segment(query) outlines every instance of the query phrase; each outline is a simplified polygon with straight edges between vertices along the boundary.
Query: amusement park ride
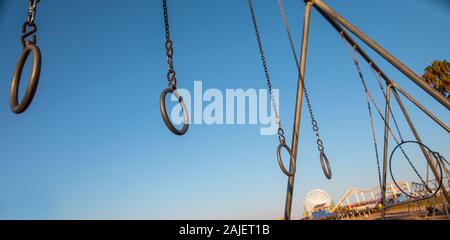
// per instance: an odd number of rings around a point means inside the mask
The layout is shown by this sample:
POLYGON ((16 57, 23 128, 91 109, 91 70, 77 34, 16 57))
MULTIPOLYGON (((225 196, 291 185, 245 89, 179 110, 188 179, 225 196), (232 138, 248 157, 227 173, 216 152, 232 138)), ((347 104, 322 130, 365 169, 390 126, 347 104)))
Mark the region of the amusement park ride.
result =
POLYGON ((381 202, 381 194, 380 185, 367 190, 353 187, 348 189, 338 202, 334 203, 328 193, 320 189, 313 190, 308 193, 305 199, 304 206, 304 219, 311 219, 315 220, 328 219, 379 219, 379 213, 381 209, 394 209, 390 214, 394 216, 389 218, 396 219, 438 219, 435 217, 442 219, 450 217, 449 209, 444 205, 443 207, 442 200, 437 196, 429 196, 429 190, 435 190, 439 188, 450 190, 450 179, 447 177, 442 183, 442 187, 435 179, 426 181, 426 185, 420 183, 404 181, 395 184, 392 182, 387 184, 386 191, 386 200, 384 206, 381 202), (410 211, 414 209, 415 207, 416 211, 410 211))
MULTIPOLYGON (((277 150, 277 158, 282 171, 288 178, 288 182, 285 206, 284 219, 291 220, 291 213, 296 165, 303 96, 305 98, 310 115, 312 128, 315 134, 321 165, 326 178, 331 179, 332 175, 330 164, 326 155, 324 145, 319 133, 318 123, 314 115, 308 91, 305 85, 305 72, 311 9, 315 8, 326 21, 336 30, 347 46, 351 54, 366 94, 366 98, 372 129, 376 159, 378 166, 381 201, 382 205, 380 216, 384 217, 387 186, 387 171, 388 165, 392 177, 397 188, 412 199, 424 199, 432 197, 439 193, 444 197, 446 203, 450 205, 450 197, 448 191, 442 187, 443 174, 450 176, 447 167, 449 163, 437 152, 432 150, 423 143, 401 99, 400 94, 411 102, 448 133, 450 133, 450 128, 431 112, 417 101, 394 81, 387 76, 355 41, 350 34, 356 37, 377 53, 438 102, 446 108, 450 110, 450 101, 429 85, 420 77, 379 45, 320 0, 304 0, 305 4, 302 40, 300 55, 300 59, 298 59, 281 0, 278 1, 294 59, 298 70, 298 82, 292 138, 292 144, 288 146, 281 125, 276 103, 272 93, 272 85, 254 10, 252 0, 248 0, 250 12, 258 46, 275 115, 278 125, 279 144, 277 150), (392 173, 392 156, 398 151, 404 156, 419 178, 425 189, 423 195, 409 195, 395 179, 392 173), (406 144, 413 144, 419 147, 439 186, 431 189, 413 165, 404 149, 406 144), (367 86, 358 61, 359 56, 368 63, 375 75, 385 98, 385 105, 384 114, 373 98, 367 86), (391 97, 392 93, 415 138, 414 140, 408 141, 403 138, 399 129, 394 113, 391 108, 391 97), (384 123, 384 142, 382 160, 382 167, 380 163, 372 113, 372 105, 384 123), (290 154, 290 163, 288 169, 284 166, 280 153, 283 148, 290 154), (389 134, 397 145, 388 157, 388 148, 389 134), (391 129, 390 118, 392 118, 397 134, 391 129)), ((38 0, 29 0, 28 18, 23 24, 21 41, 23 48, 13 76, 9 98, 11 110, 17 114, 22 113, 30 106, 38 86, 41 67, 41 53, 36 40, 37 27, 35 23, 36 11, 38 0), (18 99, 18 90, 24 64, 31 52, 33 58, 31 74, 24 97, 20 103, 18 99), (31 40, 26 39, 31 36, 31 40)), ((177 135, 183 135, 187 132, 189 125, 187 109, 181 97, 177 93, 177 82, 173 59, 174 50, 170 34, 168 17, 167 0, 162 0, 163 8, 166 40, 165 45, 168 68, 167 78, 169 87, 161 92, 160 99, 160 109, 164 123, 170 131, 177 135), (170 93, 176 96, 183 110, 184 116, 184 123, 182 129, 177 129, 172 123, 167 114, 165 103, 165 96, 170 93)))

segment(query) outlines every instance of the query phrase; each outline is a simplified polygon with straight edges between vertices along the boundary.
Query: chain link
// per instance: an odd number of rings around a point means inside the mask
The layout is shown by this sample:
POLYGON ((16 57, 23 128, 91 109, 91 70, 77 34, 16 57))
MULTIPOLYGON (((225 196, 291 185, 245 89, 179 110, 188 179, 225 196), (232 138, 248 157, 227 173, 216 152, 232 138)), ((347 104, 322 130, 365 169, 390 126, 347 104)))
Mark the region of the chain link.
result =
POLYGON ((320 136, 318 124, 314 114, 308 90, 305 84, 304 77, 302 73, 301 72, 300 66, 293 41, 289 26, 283 5, 281 0, 278 0, 278 2, 282 16, 283 21, 288 37, 293 56, 295 61, 299 76, 300 80, 302 83, 302 89, 305 99, 311 120, 311 125, 316 137, 317 148, 319 152, 323 152, 324 151, 324 147, 323 142, 320 136))
POLYGON ((27 25, 30 26, 34 25, 35 15, 36 17, 36 9, 37 3, 41 0, 30 0, 29 3, 28 14, 27 21, 27 25))
MULTIPOLYGON (((391 177, 394 183, 401 192, 407 196, 411 198, 418 199, 419 197, 415 196, 412 196, 406 192, 400 187, 395 179, 392 169, 392 162, 394 154, 397 149, 398 148, 402 149, 402 145, 405 144, 415 144, 419 145, 420 148, 424 148, 427 153, 427 154, 431 154, 435 159, 438 167, 439 167, 439 174, 440 172, 439 178, 435 178, 440 180, 439 181, 437 188, 435 185, 435 189, 434 193, 422 179, 421 179, 423 184, 426 189, 428 193, 428 196, 424 196, 420 197, 420 198, 430 198, 436 195, 441 188, 444 187, 443 184, 443 172, 442 165, 444 165, 443 160, 445 160, 441 154, 440 156, 440 153, 432 151, 429 147, 420 142, 416 141, 404 141, 396 146, 391 153, 391 155, 389 161, 389 169, 391 177)), ((413 165, 412 168, 416 171, 415 167, 413 165)), ((421 178, 420 174, 418 178, 421 178)))
POLYGON ((262 43, 260 35, 258 25, 257 27, 256 17, 253 6, 252 1, 253 0, 248 0, 250 10, 254 29, 258 45, 261 58, 264 71, 266 79, 267 85, 271 99, 272 107, 274 111, 275 116, 277 125, 278 125, 278 130, 277 132, 279 136, 279 141, 284 144, 285 140, 284 131, 281 126, 281 122, 279 117, 279 113, 277 108, 277 104, 274 96, 273 93, 271 81, 267 65, 267 62, 265 57, 262 43))
POLYGON ((166 56, 168 68, 167 79, 169 86, 172 86, 175 90, 177 86, 177 84, 176 73, 174 69, 173 54, 174 50, 173 47, 173 43, 170 37, 170 31, 169 26, 168 15, 167 0, 162 0, 163 6, 164 17, 165 33, 166 40, 165 42, 166 56))
MULTIPOLYGON (((402 153, 408 162, 411 167, 425 187, 426 187, 428 191, 431 191, 421 175, 419 173, 401 145, 406 142, 402 139, 399 141, 393 132, 383 115, 380 109, 377 105, 372 95, 368 89, 367 85, 362 72, 358 59, 358 53, 356 50, 356 46, 352 47, 350 43, 344 38, 343 31, 340 34, 352 57, 357 70, 361 81, 365 91, 367 97, 370 99, 384 123, 387 128, 393 139, 399 147, 402 153)), ((380 171, 379 160, 377 159, 378 169, 379 173, 379 177, 381 180, 381 175, 380 171)), ((391 107, 388 105, 389 109, 391 107)), ((371 130, 374 132, 374 129, 371 130)), ((370 104, 368 100, 369 106, 370 104)), ((370 105, 369 107, 370 110, 370 105)), ((375 143, 376 145, 376 140, 375 143)))
MULTIPOLYGON (((386 93, 384 88, 382 84, 381 74, 380 71, 375 70, 375 69, 372 62, 369 62, 369 65, 377 81, 384 98, 386 98, 386 93)), ((404 142, 404 139, 401 133, 400 129, 393 111, 390 105, 388 105, 389 109, 388 109, 392 117, 393 122, 399 136, 401 142, 404 142)))
MULTIPOLYGON (((382 181, 379 154, 377 141, 375 127, 370 100, 371 96, 369 92, 361 70, 359 64, 357 57, 355 56, 356 54, 349 44, 346 40, 343 34, 343 32, 340 32, 340 35, 351 55, 354 63, 358 71, 359 76, 363 85, 365 92, 365 98, 367 103, 367 107, 369 115, 371 127, 371 132, 372 132, 374 148, 377 166, 378 176, 380 189, 380 193, 382 190, 382 181)), ((386 94, 384 93, 385 98, 386 98, 386 94)))
POLYGON ((32 36, 32 38, 31 42, 35 44, 36 44, 37 40, 37 38, 35 34, 37 30, 37 27, 34 21, 35 21, 36 14, 37 4, 40 0, 30 0, 29 2, 27 16, 27 20, 22 24, 22 28, 21 30, 23 34, 22 35, 20 39, 24 49, 27 43, 26 38, 30 36, 32 36), (31 28, 32 29, 27 31, 27 27, 31 28))

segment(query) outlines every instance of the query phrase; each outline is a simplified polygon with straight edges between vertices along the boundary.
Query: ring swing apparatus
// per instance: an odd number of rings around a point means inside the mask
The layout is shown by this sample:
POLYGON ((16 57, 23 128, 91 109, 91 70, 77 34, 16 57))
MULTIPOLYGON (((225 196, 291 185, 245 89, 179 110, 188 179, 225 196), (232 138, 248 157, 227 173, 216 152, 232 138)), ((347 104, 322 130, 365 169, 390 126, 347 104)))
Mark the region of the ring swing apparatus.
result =
MULTIPOLYGON (((429 147, 422 143, 417 141, 403 141, 394 148, 391 154, 389 161, 389 167, 390 175, 394 183, 400 191, 411 199, 416 199, 414 200, 422 199, 426 199, 434 197, 439 191, 443 186, 443 167, 445 167, 444 163, 445 159, 439 152, 432 151, 429 147), (413 144, 418 145, 422 148, 425 148, 429 154, 433 157, 439 168, 440 178, 434 192, 427 184, 423 183, 426 191, 424 195, 420 196, 413 195, 409 194, 401 188, 399 186, 394 176, 392 169, 392 165, 394 153, 399 149, 403 152, 402 147, 407 144, 413 144)), ((411 166, 422 181, 423 181, 422 177, 418 174, 411 162, 410 164, 411 166)))
POLYGON ((22 52, 20 56, 14 72, 11 84, 9 99, 9 103, 11 111, 16 114, 23 113, 30 105, 36 92, 40 76, 41 66, 41 53, 39 48, 37 45, 37 39, 36 35, 37 29, 35 22, 37 3, 41 0, 30 0, 27 15, 27 20, 22 25, 22 32, 23 34, 20 39, 23 46, 22 52), (19 88, 22 72, 26 61, 31 53, 33 57, 31 73, 24 97, 20 103, 19 101, 19 88), (31 41, 26 39, 31 36, 31 41))
MULTIPOLYGON (((440 153, 433 151, 423 143, 415 141, 405 141, 402 135, 393 111, 392 110, 390 105, 387 105, 388 110, 392 118, 400 140, 396 137, 388 123, 386 121, 381 111, 369 90, 358 60, 358 53, 355 49, 355 46, 352 47, 350 43, 343 37, 343 31, 340 34, 344 43, 347 47, 352 58, 365 92, 365 96, 370 120, 376 161, 377 161, 378 175, 381 192, 383 187, 382 181, 379 156, 376 136, 375 132, 374 121, 372 113, 371 103, 372 103, 396 144, 396 146, 391 153, 389 164, 389 170, 393 182, 400 191, 412 199, 418 199, 419 197, 410 195, 403 190, 395 179, 392 169, 392 161, 394 153, 399 149, 413 170, 427 190, 427 196, 419 196, 422 198, 430 198, 435 196, 442 186, 442 175, 443 173, 441 163, 442 162, 441 158, 444 159, 440 153), (419 145, 421 148, 425 148, 435 159, 440 171, 440 179, 437 187, 434 192, 429 188, 426 182, 412 162, 403 147, 406 143, 413 143, 419 145)), ((381 91, 384 97, 386 98, 386 96, 379 73, 369 64, 376 78, 381 91)))
POLYGON ((332 172, 330 164, 328 158, 325 153, 325 149, 321 137, 320 138, 318 123, 315 117, 312 107, 310 98, 309 93, 306 87, 303 74, 301 71, 300 64, 296 52, 291 33, 284 8, 282 2, 282 0, 278 0, 278 2, 283 21, 288 38, 292 53, 298 73, 299 81, 303 82, 302 83, 302 89, 307 105, 311 121, 312 129, 315 135, 316 139, 317 148, 319 152, 320 162, 322 169, 324 174, 327 179, 332 179, 332 172))
MULTIPOLYGON (((322 169, 326 178, 331 179, 332 175, 330 164, 326 155, 324 145, 319 133, 318 123, 313 111, 309 93, 305 85, 304 73, 309 23, 309 15, 312 7, 316 8, 319 12, 339 33, 350 52, 359 75, 360 80, 364 88, 371 128, 381 194, 381 198, 384 212, 386 188, 386 177, 388 138, 389 133, 396 144, 390 155, 389 162, 389 169, 392 180, 399 190, 412 199, 425 199, 434 197, 440 190, 450 204, 450 198, 443 187, 443 170, 449 175, 446 167, 450 163, 439 153, 432 150, 422 142, 414 127, 398 94, 397 90, 449 133, 450 129, 429 111, 385 75, 352 39, 342 27, 347 29, 369 46, 396 68, 444 106, 450 109, 450 102, 425 83, 413 72, 373 41, 340 16, 320 0, 304 0, 306 5, 301 60, 298 59, 286 16, 281 0, 277 0, 279 5, 292 53, 298 72, 298 83, 301 88, 297 93, 297 103, 300 107, 296 109, 296 115, 301 108, 301 94, 304 94, 310 116, 312 128, 315 135, 322 169), (403 190, 396 181, 392 169, 393 156, 397 151, 401 152, 426 189, 425 195, 421 196, 410 195, 403 190), (405 144, 414 144, 419 146, 439 185, 432 191, 419 173, 404 149, 405 144), (370 66, 386 101, 386 107, 384 116, 369 90, 358 60, 358 56, 362 57, 370 66), (389 102, 391 91, 394 96, 416 139, 408 141, 404 140, 389 102), (372 109, 372 105, 382 119, 385 129, 383 165, 383 173, 381 172, 380 159, 372 109), (389 125, 389 115, 391 115, 398 135, 398 139, 389 125), (435 167, 434 163, 438 165, 439 173, 435 167), (387 88, 383 88, 383 79, 387 88)), ((35 21, 37 6, 40 0, 29 0, 27 19, 22 25, 22 35, 20 39, 23 48, 15 69, 10 87, 9 104, 12 112, 18 114, 25 112, 32 102, 39 83, 41 68, 41 54, 40 49, 37 45, 37 27, 35 21), (33 59, 31 73, 23 99, 19 102, 19 87, 24 66, 31 53, 33 59)), ((174 50, 170 33, 167 0, 162 0, 165 32, 165 49, 168 68, 167 75, 168 87, 160 93, 160 110, 164 123, 171 132, 179 136, 184 135, 189 127, 189 115, 183 99, 177 92, 177 81, 173 58, 174 50), (181 129, 176 128, 168 117, 165 100, 168 94, 174 95, 181 106, 183 113, 183 125, 181 129)), ((277 159, 282 172, 289 177, 288 192, 286 200, 285 218, 290 220, 290 212, 292 205, 293 178, 296 172, 296 155, 298 138, 293 137, 292 149, 287 145, 278 110, 276 101, 272 91, 272 86, 265 55, 253 5, 252 0, 248 0, 253 25, 273 109, 278 127, 277 131, 279 143, 277 149, 277 159), (288 152, 290 159, 289 171, 284 164, 281 157, 282 148, 288 152)), ((293 133, 298 135, 299 120, 296 116, 293 133)))
POLYGON ((165 39, 166 37, 165 45, 166 55, 168 67, 167 78, 168 84, 168 88, 163 90, 160 96, 160 111, 164 122, 168 129, 174 134, 179 136, 183 135, 187 132, 189 125, 189 121, 187 108, 181 96, 177 92, 177 84, 176 73, 174 69, 173 56, 174 51, 173 46, 173 42, 171 39, 169 25, 168 15, 167 0, 162 0, 164 20, 165 32, 165 39), (174 95, 178 100, 183 112, 183 126, 181 129, 177 129, 170 120, 167 112, 165 102, 165 98, 169 93, 174 95))
MULTIPOLYGON (((402 135, 393 111, 390 105, 388 105, 388 111, 389 111, 400 139, 398 140, 380 110, 368 88, 358 60, 357 52, 343 36, 341 31, 341 36, 344 43, 347 47, 352 57, 361 82, 364 88, 367 105, 372 131, 373 141, 375 152, 375 157, 377 162, 379 183, 381 191, 383 185, 381 179, 380 161, 379 158, 377 140, 371 106, 372 103, 384 123, 387 127, 390 134, 397 145, 392 152, 389 162, 389 171, 394 183, 399 190, 407 196, 411 198, 417 198, 405 192, 396 181, 392 171, 392 160, 393 154, 398 148, 406 159, 413 170, 429 193, 431 193, 431 191, 424 179, 417 170, 410 158, 402 146, 407 143, 417 143, 421 148, 425 148, 437 159, 444 158, 437 152, 432 151, 429 147, 422 143, 415 141, 405 141, 402 135)), ((437 160, 440 171, 440 179, 439 184, 435 191, 430 195, 425 196, 427 197, 432 197, 436 195, 442 185, 442 170, 441 161, 437 160)), ((376 77, 378 84, 383 95, 386 99, 386 94, 385 94, 381 79, 379 78, 379 74, 371 67, 376 77)))
POLYGON ((291 177, 295 175, 296 169, 295 159, 294 158, 291 150, 286 143, 286 141, 283 128, 282 128, 276 101, 272 89, 272 85, 265 56, 257 22, 252 0, 248 0, 249 7, 252 19, 253 26, 255 33, 256 38, 263 67, 267 84, 267 86, 271 99, 272 106, 275 116, 276 121, 278 128, 277 132, 279 140, 279 143, 277 149, 277 157, 278 163, 282 171, 286 176, 291 177), (285 167, 281 158, 281 151, 283 147, 288 152, 290 159, 290 163, 289 172, 285 167))
MULTIPOLYGON (((359 54, 370 66, 376 77, 379 83, 380 88, 386 101, 386 107, 384 117, 369 91, 366 84, 357 60, 356 56, 351 52, 365 91, 369 115, 372 131, 374 146, 378 169, 378 176, 381 192, 382 201, 384 201, 386 192, 386 178, 388 155, 388 145, 389 133, 397 145, 391 153, 390 164, 392 161, 392 157, 396 150, 400 150, 406 158, 408 162, 423 183, 424 181, 410 160, 403 148, 404 144, 418 144, 428 164, 440 186, 433 193, 428 187, 426 196, 421 197, 429 197, 438 192, 442 184, 442 170, 440 175, 434 163, 438 164, 439 170, 443 167, 448 177, 449 175, 448 171, 445 165, 447 161, 443 156, 424 145, 421 140, 402 102, 398 93, 399 92, 440 126, 450 134, 450 128, 393 81, 389 79, 352 38, 346 31, 347 30, 352 33, 359 39, 381 56, 413 82, 447 109, 450 109, 450 101, 430 86, 421 78, 379 45, 324 3, 320 0, 304 0, 305 4, 302 45, 301 49, 300 64, 296 61, 297 66, 301 69, 298 83, 297 102, 295 112, 295 122, 293 132, 294 136, 292 146, 295 158, 296 156, 300 119, 300 115, 302 99, 302 93, 307 94, 304 88, 304 73, 306 62, 306 56, 308 41, 311 8, 315 8, 328 23, 337 30, 346 43, 350 44, 355 52, 359 54), (416 140, 417 141, 405 141, 399 130, 397 122, 393 114, 392 115, 400 140, 396 137, 389 125, 389 115, 393 113, 389 103, 391 91, 393 93, 402 112, 416 140), (372 111, 372 105, 374 106, 384 123, 383 171, 381 172, 380 161, 372 111), (381 79, 383 79, 387 87, 385 93, 381 79), (430 157, 434 157, 435 162, 430 157)), ((294 179, 289 177, 288 189, 286 197, 285 214, 285 219, 290 219, 291 215, 292 202, 294 179)), ((278 0, 288 35, 290 35, 281 2, 282 1, 278 0)), ((450 196, 446 191, 442 191, 442 193, 448 203, 450 203, 450 196)), ((384 205, 383 203, 382 214, 384 218, 384 205)), ((293 46, 292 40, 289 36, 291 47, 293 46)), ((392 167, 389 168, 392 176, 392 167)), ((293 50, 294 54, 295 59, 295 50, 293 50)))

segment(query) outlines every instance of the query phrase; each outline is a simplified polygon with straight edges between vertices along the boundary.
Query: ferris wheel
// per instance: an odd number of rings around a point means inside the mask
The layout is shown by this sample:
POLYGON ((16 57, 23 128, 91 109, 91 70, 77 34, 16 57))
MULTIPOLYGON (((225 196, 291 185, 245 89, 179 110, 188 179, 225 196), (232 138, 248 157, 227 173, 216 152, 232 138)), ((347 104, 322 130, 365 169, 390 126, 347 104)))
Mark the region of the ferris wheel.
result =
POLYGON ((330 195, 326 192, 320 189, 316 189, 311 191, 306 195, 304 206, 306 212, 311 212, 315 210, 316 209, 320 209, 327 208, 331 207, 331 203, 332 201, 330 195))

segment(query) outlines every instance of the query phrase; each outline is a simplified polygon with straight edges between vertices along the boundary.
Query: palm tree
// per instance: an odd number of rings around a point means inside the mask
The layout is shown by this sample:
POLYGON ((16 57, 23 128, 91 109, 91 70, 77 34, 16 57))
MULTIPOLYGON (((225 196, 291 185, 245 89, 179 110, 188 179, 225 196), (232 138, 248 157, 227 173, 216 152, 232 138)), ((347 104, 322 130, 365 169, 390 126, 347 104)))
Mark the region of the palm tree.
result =
POLYGON ((450 63, 445 60, 444 61, 440 61, 434 60, 436 61, 433 61, 431 65, 430 65, 425 68, 425 72, 422 77, 429 85, 433 87, 437 90, 444 96, 450 99, 450 63))

